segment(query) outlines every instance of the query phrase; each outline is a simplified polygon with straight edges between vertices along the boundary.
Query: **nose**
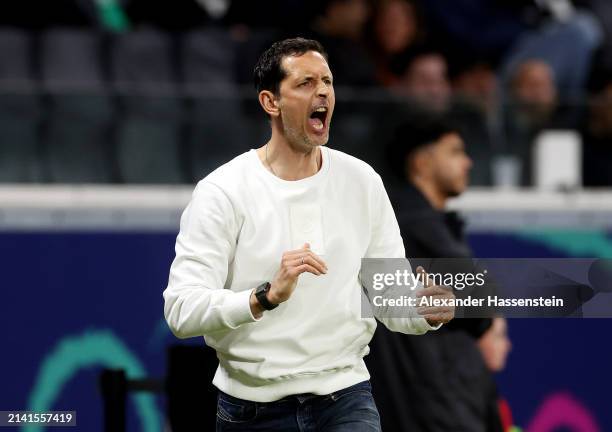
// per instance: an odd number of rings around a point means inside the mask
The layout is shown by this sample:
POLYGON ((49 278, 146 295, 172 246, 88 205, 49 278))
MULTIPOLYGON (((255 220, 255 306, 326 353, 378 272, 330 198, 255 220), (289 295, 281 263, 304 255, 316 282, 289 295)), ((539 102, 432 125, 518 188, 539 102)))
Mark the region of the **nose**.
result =
POLYGON ((467 155, 465 157, 466 169, 469 170, 472 168, 473 164, 473 162, 471 158, 467 155))
POLYGON ((330 93, 330 89, 328 85, 326 83, 322 82, 321 82, 317 89, 317 96, 326 98, 328 97, 330 93))

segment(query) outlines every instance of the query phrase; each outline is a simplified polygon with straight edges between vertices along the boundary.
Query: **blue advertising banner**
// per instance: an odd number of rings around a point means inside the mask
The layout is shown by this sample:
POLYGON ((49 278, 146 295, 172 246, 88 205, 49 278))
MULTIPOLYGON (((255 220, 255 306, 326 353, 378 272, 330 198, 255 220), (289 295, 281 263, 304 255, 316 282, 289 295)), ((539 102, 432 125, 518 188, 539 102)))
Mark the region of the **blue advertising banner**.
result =
MULTIPOLYGON (((2 265, 3 312, 0 319, 1 333, 4 346, 0 371, 0 410, 73 411, 77 413, 77 430, 92 432, 102 431, 102 401, 98 385, 98 374, 103 367, 124 368, 130 378, 148 377, 163 378, 166 366, 166 347, 176 342, 202 344, 202 339, 178 341, 169 331, 164 321, 162 292, 166 285, 169 267, 174 255, 175 231, 5 231, 0 234, 0 258, 2 265)), ((506 369, 498 377, 500 392, 510 404, 516 424, 529 430, 545 430, 550 424, 576 431, 612 430, 612 416, 609 411, 609 366, 612 362, 612 345, 608 342, 612 321, 603 319, 510 319, 509 330, 513 345, 506 369), (572 415, 570 420, 559 418, 559 409, 572 415)), ((560 231, 553 232, 472 232, 469 240, 478 257, 612 257, 612 235, 604 231, 560 231)), ((163 397, 145 393, 131 395, 128 405, 128 431, 162 432, 165 422, 165 402, 163 397)), ((26 432, 46 430, 38 424, 20 428, 26 432)))

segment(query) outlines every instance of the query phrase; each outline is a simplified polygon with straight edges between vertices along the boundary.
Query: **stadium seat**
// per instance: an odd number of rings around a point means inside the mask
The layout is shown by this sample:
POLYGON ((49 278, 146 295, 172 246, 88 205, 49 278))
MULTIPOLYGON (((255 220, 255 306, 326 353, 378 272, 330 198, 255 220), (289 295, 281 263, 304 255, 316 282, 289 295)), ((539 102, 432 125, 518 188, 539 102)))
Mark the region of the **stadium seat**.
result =
POLYGON ((236 44, 227 30, 218 28, 206 28, 187 32, 181 36, 180 47, 180 60, 182 80, 187 85, 211 85, 222 83, 230 85, 234 84, 236 44))
POLYGON ((72 183, 104 183, 113 181, 112 146, 110 131, 114 108, 112 98, 105 83, 102 64, 101 37, 98 33, 86 30, 61 28, 49 30, 43 34, 41 42, 42 50, 41 54, 42 78, 45 90, 49 93, 48 112, 44 136, 47 174, 51 182, 72 183))
POLYGON ((0 33, 0 51, 2 55, 0 59, 0 182, 29 182, 40 181, 39 141, 40 101, 35 91, 34 86, 31 55, 32 49, 32 41, 30 36, 26 31, 10 28, 1 28, 0 33))
POLYGON ((177 148, 177 138, 180 134, 178 123, 166 123, 143 117, 137 116, 132 118, 126 118, 118 132, 118 141, 119 145, 117 151, 118 163, 122 181, 129 183, 155 183, 170 184, 183 182, 183 177, 180 170, 181 162, 177 148))
POLYGON ((235 82, 234 75, 236 59, 236 44, 227 31, 213 28, 186 32, 181 41, 181 62, 182 81, 189 96, 189 112, 187 118, 187 152, 192 181, 196 181, 204 176, 220 165, 252 147, 248 131, 248 125, 241 111, 241 89, 235 82))
POLYGON ((119 92, 122 110, 118 125, 118 147, 117 152, 119 172, 121 181, 140 183, 179 183, 184 181, 180 149, 182 100, 177 93, 176 71, 174 65, 172 39, 166 34, 157 30, 149 28, 119 35, 114 39, 111 51, 111 68, 112 80, 119 92), (129 160, 125 158, 135 158, 138 160, 129 160))

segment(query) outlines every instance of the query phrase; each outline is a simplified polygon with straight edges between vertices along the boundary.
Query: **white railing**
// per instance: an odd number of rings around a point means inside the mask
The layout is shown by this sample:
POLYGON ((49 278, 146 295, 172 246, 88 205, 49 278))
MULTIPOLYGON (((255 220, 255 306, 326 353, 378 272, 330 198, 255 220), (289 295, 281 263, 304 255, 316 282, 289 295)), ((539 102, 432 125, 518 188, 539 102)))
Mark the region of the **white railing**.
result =
MULTIPOLYGON (((0 230, 70 230, 91 229, 114 230, 149 230, 176 231, 181 213, 191 197, 193 186, 167 186, 33 185, 0 185, 0 230)), ((460 211, 468 220, 468 228, 473 230, 486 229, 492 230, 525 228, 529 227, 591 229, 612 228, 612 190, 598 191, 549 192, 530 189, 503 189, 473 188, 462 196, 451 201, 449 208, 460 211)))

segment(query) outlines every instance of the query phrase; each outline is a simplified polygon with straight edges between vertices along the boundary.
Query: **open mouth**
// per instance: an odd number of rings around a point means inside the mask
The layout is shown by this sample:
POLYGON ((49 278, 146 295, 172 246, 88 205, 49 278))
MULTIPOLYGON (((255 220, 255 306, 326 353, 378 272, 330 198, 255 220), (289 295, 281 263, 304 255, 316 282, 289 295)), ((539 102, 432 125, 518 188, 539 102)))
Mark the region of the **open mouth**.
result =
POLYGON ((309 117, 309 123, 313 128, 316 131, 320 132, 324 130, 326 125, 326 121, 328 112, 328 108, 325 106, 320 106, 315 108, 309 117))

